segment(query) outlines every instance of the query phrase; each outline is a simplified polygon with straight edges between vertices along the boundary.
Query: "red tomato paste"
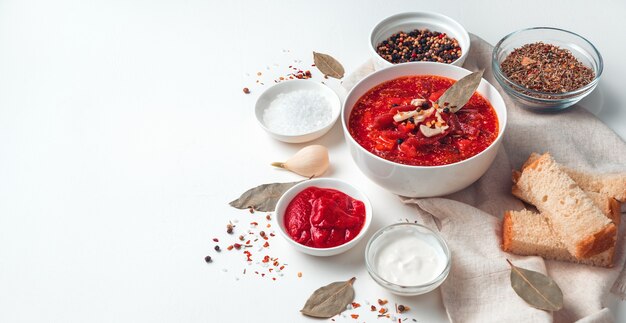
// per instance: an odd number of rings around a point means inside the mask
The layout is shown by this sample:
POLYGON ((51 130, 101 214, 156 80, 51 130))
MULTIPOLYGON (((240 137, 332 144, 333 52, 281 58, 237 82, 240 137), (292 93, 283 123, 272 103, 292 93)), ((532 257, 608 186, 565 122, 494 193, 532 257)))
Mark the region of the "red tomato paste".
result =
POLYGON ((285 228, 291 238, 302 245, 318 248, 328 248, 341 245, 355 238, 364 226, 365 220, 365 207, 363 202, 355 199, 337 190, 325 188, 309 187, 296 195, 287 207, 284 219, 285 228))
POLYGON ((402 164, 421 166, 446 165, 467 159, 483 151, 497 138, 499 129, 498 118, 491 104, 482 96, 475 92, 467 104, 454 114, 445 106, 438 106, 435 101, 456 81, 444 77, 428 75, 402 77, 384 82, 364 94, 356 103, 351 113, 348 126, 351 136, 365 149, 382 158, 402 164), (397 121, 398 115, 409 112, 416 115, 406 120, 397 121), (422 130, 421 126, 431 128, 422 130))

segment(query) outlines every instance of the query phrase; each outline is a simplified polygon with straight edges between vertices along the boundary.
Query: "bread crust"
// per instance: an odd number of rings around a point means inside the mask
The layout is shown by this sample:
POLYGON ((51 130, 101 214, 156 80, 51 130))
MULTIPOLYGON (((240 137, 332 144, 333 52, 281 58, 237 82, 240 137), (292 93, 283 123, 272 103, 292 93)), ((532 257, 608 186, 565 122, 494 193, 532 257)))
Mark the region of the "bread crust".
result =
POLYGON ((616 245, 616 238, 617 230, 616 225, 612 223, 607 226, 601 230, 593 234, 588 236, 582 240, 577 244, 574 256, 580 259, 585 259, 603 252, 612 247, 616 245))
POLYGON ((514 237, 513 228, 513 224, 512 220, 511 211, 506 211, 503 218, 502 223, 502 249, 507 252, 512 251, 512 245, 514 237))

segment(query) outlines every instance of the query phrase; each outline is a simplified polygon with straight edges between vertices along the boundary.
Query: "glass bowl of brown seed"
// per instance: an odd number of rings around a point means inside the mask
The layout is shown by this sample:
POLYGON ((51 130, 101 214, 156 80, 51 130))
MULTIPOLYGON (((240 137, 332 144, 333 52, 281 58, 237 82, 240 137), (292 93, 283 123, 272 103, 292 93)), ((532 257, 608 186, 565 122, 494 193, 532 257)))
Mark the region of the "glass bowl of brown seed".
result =
POLYGON ((603 60, 601 54, 591 42, 576 33, 561 29, 549 27, 533 27, 514 32, 506 36, 495 45, 492 56, 492 66, 494 76, 500 85, 510 97, 525 107, 537 111, 558 111, 570 107, 592 92, 597 85, 603 70, 603 60))

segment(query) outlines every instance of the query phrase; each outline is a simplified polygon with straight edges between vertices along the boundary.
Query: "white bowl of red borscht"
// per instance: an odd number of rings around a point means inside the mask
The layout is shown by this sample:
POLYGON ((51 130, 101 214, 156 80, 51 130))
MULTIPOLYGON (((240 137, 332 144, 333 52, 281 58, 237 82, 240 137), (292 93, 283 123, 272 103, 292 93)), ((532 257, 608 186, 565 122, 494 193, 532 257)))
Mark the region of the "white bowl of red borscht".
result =
POLYGON ((397 65, 380 70, 361 80, 349 93, 342 108, 342 124, 352 158, 363 173, 374 182, 395 194, 412 197, 429 197, 446 195, 467 187, 479 179, 488 169, 496 156, 507 122, 506 106, 499 92, 484 78, 468 103, 454 113, 445 107, 436 104, 438 97, 457 80, 472 72, 456 66, 427 62, 416 62, 397 65))
POLYGON ((304 253, 316 256, 333 256, 344 252, 352 248, 363 238, 372 221, 372 207, 366 195, 348 183, 337 179, 325 178, 319 178, 304 181, 295 185, 283 194, 276 205, 275 214, 280 233, 295 249, 304 253))

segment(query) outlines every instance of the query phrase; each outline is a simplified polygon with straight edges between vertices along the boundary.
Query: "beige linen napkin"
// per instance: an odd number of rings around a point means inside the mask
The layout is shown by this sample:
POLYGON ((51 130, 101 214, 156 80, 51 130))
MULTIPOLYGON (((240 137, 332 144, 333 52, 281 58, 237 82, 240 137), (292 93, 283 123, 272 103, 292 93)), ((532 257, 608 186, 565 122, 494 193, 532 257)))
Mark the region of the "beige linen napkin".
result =
MULTIPOLYGON (((508 122, 502 146, 493 164, 484 176, 468 188, 444 198, 402 199, 405 203, 416 205, 419 218, 423 223, 440 231, 449 244, 453 256, 451 273, 441 288, 444 305, 452 322, 553 322, 613 322, 613 318, 605 303, 610 289, 618 296, 625 297, 625 275, 621 273, 624 263, 624 238, 619 240, 614 268, 608 269, 554 261, 545 261, 539 257, 520 257, 505 253, 500 248, 500 220, 505 210, 518 210, 524 208, 523 204, 511 195, 511 170, 519 168, 532 152, 550 152, 557 161, 566 165, 599 172, 626 171, 626 144, 605 125, 584 109, 577 107, 556 114, 538 114, 523 109, 510 100, 493 77, 491 66, 492 45, 472 34, 471 41, 471 50, 463 67, 473 71, 485 68, 484 78, 497 88, 503 96, 507 105, 508 122), (516 265, 548 274, 558 283, 564 294, 564 308, 553 314, 530 307, 516 295, 510 286, 510 269, 505 258, 511 259, 516 265)), ((348 89, 365 76, 374 71, 374 64, 367 62, 344 80, 343 86, 348 89)), ((619 234, 623 238, 624 224, 619 234)))

